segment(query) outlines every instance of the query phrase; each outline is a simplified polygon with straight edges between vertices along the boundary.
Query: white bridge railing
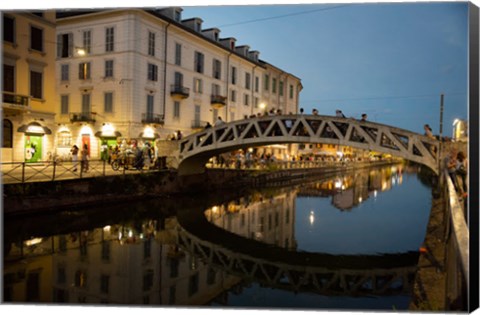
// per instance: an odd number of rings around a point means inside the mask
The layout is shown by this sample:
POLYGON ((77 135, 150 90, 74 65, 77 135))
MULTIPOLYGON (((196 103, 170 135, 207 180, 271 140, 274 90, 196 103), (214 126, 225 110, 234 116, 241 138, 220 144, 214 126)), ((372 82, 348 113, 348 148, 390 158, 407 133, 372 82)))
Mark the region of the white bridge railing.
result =
POLYGON ((320 143, 340 145, 386 153, 425 165, 438 174, 439 141, 416 133, 386 125, 353 119, 328 116, 312 115, 279 115, 258 117, 235 121, 203 130, 181 140, 179 146, 179 171, 187 173, 198 173, 203 171, 206 161, 214 155, 238 149, 245 149, 249 147, 273 144, 292 143, 320 143))

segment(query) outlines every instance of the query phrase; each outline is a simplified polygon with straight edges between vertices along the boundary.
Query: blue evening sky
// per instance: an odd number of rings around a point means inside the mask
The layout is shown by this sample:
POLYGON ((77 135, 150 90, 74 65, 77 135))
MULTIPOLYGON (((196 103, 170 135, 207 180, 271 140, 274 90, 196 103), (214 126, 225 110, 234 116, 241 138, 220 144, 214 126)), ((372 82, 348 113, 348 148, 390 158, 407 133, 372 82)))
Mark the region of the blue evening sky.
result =
POLYGON ((303 89, 300 95, 300 105, 308 114, 315 107, 324 115, 334 115, 335 108, 342 109, 346 116, 359 118, 362 113, 367 113, 370 120, 422 133, 424 124, 428 123, 438 135, 440 116, 440 94, 445 93, 444 108, 443 135, 451 136, 453 122, 455 118, 467 119, 468 63, 468 4, 463 2, 415 3, 353 3, 227 6, 184 6, 183 18, 200 17, 203 21, 203 28, 217 27, 221 30, 220 37, 235 37, 238 45, 249 45, 251 50, 260 50, 260 58, 302 79, 303 89))
POLYGON ((29 0, 19 0, 1 4, 2 8, 80 8, 180 6, 184 7, 183 18, 200 17, 204 21, 203 28, 217 27, 221 30, 220 37, 235 37, 238 45, 249 45, 252 50, 259 50, 261 59, 302 79, 303 89, 300 95, 300 105, 308 114, 315 107, 321 114, 334 115, 335 108, 342 109, 346 116, 359 118, 362 113, 367 113, 370 120, 422 133, 424 124, 429 123, 436 135, 439 131, 440 111, 440 94, 445 93, 443 128, 443 135, 451 136, 454 118, 468 119, 468 2, 408 2, 361 3, 355 1, 348 3, 310 1, 310 4, 281 0, 262 0, 258 4, 238 5, 245 1, 225 0, 176 1, 140 0, 134 3, 123 0, 74 0, 60 4, 55 0, 47 0, 33 3, 29 0))

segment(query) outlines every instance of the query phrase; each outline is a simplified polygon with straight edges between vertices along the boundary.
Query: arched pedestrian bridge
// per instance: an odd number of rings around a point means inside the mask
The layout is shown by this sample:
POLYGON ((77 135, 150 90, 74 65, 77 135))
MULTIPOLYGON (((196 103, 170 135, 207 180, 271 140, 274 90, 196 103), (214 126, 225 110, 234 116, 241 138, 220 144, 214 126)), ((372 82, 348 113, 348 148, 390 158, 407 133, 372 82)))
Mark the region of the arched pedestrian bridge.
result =
POLYGON ((213 156, 238 149, 276 144, 299 143, 317 143, 347 146, 389 154, 422 164, 430 168, 438 175, 438 164, 439 141, 410 131, 386 125, 370 122, 363 122, 355 119, 316 115, 279 115, 258 117, 235 121, 203 130, 182 139, 179 144, 179 174, 184 175, 204 173, 206 162, 213 156))

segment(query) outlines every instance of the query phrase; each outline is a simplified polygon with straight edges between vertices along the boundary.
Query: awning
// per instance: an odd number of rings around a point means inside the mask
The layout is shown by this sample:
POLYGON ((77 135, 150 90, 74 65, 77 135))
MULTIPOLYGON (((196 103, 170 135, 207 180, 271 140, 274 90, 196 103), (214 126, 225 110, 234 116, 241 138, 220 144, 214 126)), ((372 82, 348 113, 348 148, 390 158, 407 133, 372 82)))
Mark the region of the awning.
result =
POLYGON ((36 122, 35 122, 28 123, 30 124, 20 126, 17 130, 19 132, 34 134, 38 134, 42 135, 47 134, 52 134, 51 130, 47 127, 43 126, 40 124, 36 122))
POLYGON ((122 136, 120 132, 116 131, 112 133, 104 133, 101 131, 99 131, 95 133, 95 136, 101 138, 117 138, 122 136))

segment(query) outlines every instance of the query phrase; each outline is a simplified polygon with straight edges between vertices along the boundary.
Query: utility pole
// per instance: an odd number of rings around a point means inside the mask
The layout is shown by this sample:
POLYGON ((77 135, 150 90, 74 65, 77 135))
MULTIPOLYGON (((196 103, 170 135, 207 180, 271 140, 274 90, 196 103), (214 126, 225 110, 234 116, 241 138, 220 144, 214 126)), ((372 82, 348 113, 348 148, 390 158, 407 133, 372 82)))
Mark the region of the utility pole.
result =
POLYGON ((438 157, 437 155, 438 161, 438 166, 440 179, 440 183, 442 183, 443 176, 442 176, 441 172, 443 171, 442 162, 443 150, 442 146, 443 138, 443 120, 444 100, 444 95, 442 92, 440 100, 440 115, 439 136, 439 141, 438 157))
POLYGON ((440 123, 439 132, 440 140, 442 139, 443 127, 443 119, 444 101, 444 94, 441 94, 440 107, 440 123))

